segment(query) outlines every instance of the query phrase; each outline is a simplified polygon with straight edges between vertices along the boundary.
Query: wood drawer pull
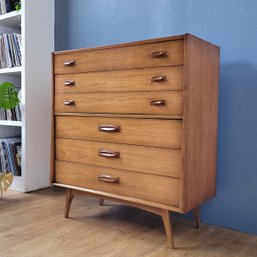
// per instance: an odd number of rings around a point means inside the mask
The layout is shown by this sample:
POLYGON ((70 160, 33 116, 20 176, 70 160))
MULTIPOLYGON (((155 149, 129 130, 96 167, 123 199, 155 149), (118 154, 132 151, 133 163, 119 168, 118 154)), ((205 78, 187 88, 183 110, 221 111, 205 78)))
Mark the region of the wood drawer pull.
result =
POLYGON ((64 66, 71 66, 75 65, 75 60, 67 60, 64 62, 64 66))
POLYGON ((165 81, 166 80, 166 76, 155 76, 151 78, 151 82, 158 82, 165 81))
POLYGON ((119 132, 120 130, 120 126, 112 125, 99 125, 99 131, 108 132, 119 132))
POLYGON ((98 180, 101 181, 109 183, 119 183, 120 179, 119 177, 115 177, 108 175, 98 175, 98 180))
POLYGON ((160 51, 152 52, 151 55, 152 58, 160 58, 167 57, 167 51, 163 50, 165 51, 160 51))
POLYGON ((64 85, 65 86, 74 86, 75 85, 75 81, 73 80, 65 80, 64 85))
POLYGON ((166 100, 151 100, 150 103, 151 106, 157 106, 166 105, 166 100))
POLYGON ((107 150, 99 150, 98 152, 99 156, 103 157, 112 158, 119 158, 120 156, 120 152, 116 152, 107 150))
POLYGON ((66 99, 68 100, 64 100, 64 105, 75 105, 75 100, 70 100, 66 99))

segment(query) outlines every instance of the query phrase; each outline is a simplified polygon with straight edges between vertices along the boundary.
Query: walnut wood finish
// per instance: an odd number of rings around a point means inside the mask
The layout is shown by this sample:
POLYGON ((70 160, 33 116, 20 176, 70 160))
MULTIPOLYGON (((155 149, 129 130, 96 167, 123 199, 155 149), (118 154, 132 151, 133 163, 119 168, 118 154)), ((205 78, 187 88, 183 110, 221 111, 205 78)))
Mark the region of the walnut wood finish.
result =
MULTIPOLYGON (((91 196, 99 197, 101 205, 104 199, 111 199, 135 206, 154 213, 162 217, 169 245, 173 247, 173 232, 168 210, 184 213, 193 210, 197 228, 200 222, 198 205, 215 195, 216 176, 217 126, 219 66, 219 47, 188 34, 185 35, 88 49, 83 49, 54 53, 55 93, 54 103, 55 109, 54 130, 55 140, 52 166, 55 170, 54 184, 91 196)), ((67 202, 65 210, 69 209, 70 201, 67 202)))
MULTIPOLYGON (((169 211, 164 209, 147 206, 129 202, 120 201, 120 202, 139 208, 143 209, 149 212, 151 212, 162 217, 163 223, 164 225, 167 238, 169 247, 173 249, 174 249, 173 232, 172 224, 170 219, 170 215, 169 211)), ((68 201, 68 203, 65 208, 65 211, 64 216, 67 218, 69 216, 70 206, 73 199, 74 195, 78 194, 79 195, 83 194, 92 196, 90 194, 73 189, 67 189, 66 198, 66 204, 68 201)), ((103 207, 104 202, 104 198, 99 200, 99 205, 103 207)))
POLYGON ((168 120, 181 120, 183 116, 184 115, 178 115, 172 114, 168 115, 156 114, 126 114, 106 113, 85 113, 69 112, 71 113, 63 112, 54 112, 55 117, 56 116, 81 117, 87 117, 112 118, 124 118, 143 119, 149 119, 168 120))
POLYGON ((102 206, 104 205, 104 199, 99 199, 99 205, 102 206))
POLYGON ((109 93, 103 92, 86 94, 64 93, 60 94, 56 94, 55 103, 55 112, 77 112, 100 113, 110 113, 133 114, 182 114, 182 91, 159 91, 157 92, 117 92, 109 93), (155 106, 150 103, 154 100, 165 100, 165 104, 155 106), (65 105, 66 100, 73 103, 71 104, 65 105))
POLYGON ((160 212, 163 222, 165 229, 166 234, 169 245, 173 250, 174 248, 173 231, 172 224, 170 220, 169 211, 164 209, 161 209, 160 212))
POLYGON ((104 50, 106 49, 74 53, 69 53, 55 56, 55 74, 62 74, 75 73, 99 71, 116 70, 143 68, 174 65, 178 65, 183 64, 184 55, 183 57, 184 40, 176 40, 174 41, 159 43, 154 43, 143 45, 124 47, 120 47, 104 50), (166 55, 161 55, 157 58, 152 58, 152 53, 159 51, 166 51, 166 55), (75 63, 71 65, 63 65, 67 61, 72 61, 75 63))
POLYGON ((179 179, 152 175, 135 172, 131 172, 96 166, 85 165, 76 163, 61 161, 56 161, 56 182, 59 183, 64 184, 101 191, 112 193, 118 195, 128 196, 133 198, 137 198, 145 200, 173 206, 177 207, 179 202, 179 179), (119 183, 111 183, 98 180, 98 175, 107 175, 113 177, 119 178, 119 183), (156 193, 153 194, 153 188, 156 193))
POLYGON ((182 158, 180 149, 173 149, 150 147, 130 145, 125 144, 109 143, 66 139, 58 138, 56 141, 56 159, 61 160, 100 166, 134 171, 158 175, 177 177, 180 177, 181 173, 182 158), (99 151, 103 150, 116 153, 120 156, 109 157, 99 156, 99 151))
POLYGON ((162 67, 139 69, 115 71, 99 72, 83 73, 59 75, 55 76, 55 89, 56 93, 79 93, 102 92, 142 91, 182 90, 183 76, 183 66, 172 66, 168 67, 162 67))
POLYGON ((53 183, 54 186, 59 187, 76 190, 77 192, 81 192, 82 194, 86 194, 95 197, 99 199, 106 199, 111 200, 116 202, 129 203, 134 206, 138 205, 139 206, 143 206, 146 211, 146 207, 155 208, 173 211, 175 212, 179 212, 179 208, 175 206, 171 205, 163 204, 155 202, 144 200, 139 198, 135 198, 130 196, 119 195, 112 193, 108 193, 108 192, 91 189, 82 187, 75 186, 59 183, 53 183))
POLYGON ((101 46, 84 48, 68 50, 60 51, 52 53, 56 56, 59 55, 64 55, 78 53, 82 53, 94 51, 99 50, 106 50, 120 48, 124 47, 137 46, 155 43, 160 43, 173 41, 180 40, 184 40, 185 38, 185 34, 181 35, 169 36, 168 37, 156 38, 138 41, 123 43, 118 44, 101 46))
POLYGON ((216 46, 191 35, 186 35, 185 42, 185 51, 184 82, 185 84, 183 102, 184 102, 183 109, 184 113, 183 126, 183 145, 182 147, 184 151, 183 172, 181 183, 181 200, 180 207, 182 212, 187 212, 193 209, 211 197, 215 196, 216 188, 217 129, 218 119, 218 94, 219 72, 219 48, 216 46))
POLYGON ((139 145, 172 148, 178 149, 181 148, 181 140, 182 124, 181 120, 167 120, 145 119, 117 118, 91 117, 56 116, 56 138, 65 138, 86 140, 93 141, 110 142, 130 144, 139 145), (103 125, 119 126, 119 130, 106 132, 99 130, 99 126, 103 125))
POLYGON ((196 229, 200 229, 200 211, 199 207, 195 207, 197 208, 193 209, 193 213, 195 222, 195 227, 196 229))
POLYGON ((54 73, 54 55, 52 52, 51 56, 52 60, 52 81, 53 85, 52 92, 52 98, 51 113, 52 111, 51 120, 51 136, 50 155, 50 183, 53 183, 55 180, 55 110, 55 95, 54 90, 55 92, 55 86, 54 82, 55 78, 54 73))
POLYGON ((69 214, 72 201, 74 196, 73 191, 74 190, 68 189, 67 188, 66 195, 65 208, 64 213, 64 217, 67 218, 69 217, 69 214))

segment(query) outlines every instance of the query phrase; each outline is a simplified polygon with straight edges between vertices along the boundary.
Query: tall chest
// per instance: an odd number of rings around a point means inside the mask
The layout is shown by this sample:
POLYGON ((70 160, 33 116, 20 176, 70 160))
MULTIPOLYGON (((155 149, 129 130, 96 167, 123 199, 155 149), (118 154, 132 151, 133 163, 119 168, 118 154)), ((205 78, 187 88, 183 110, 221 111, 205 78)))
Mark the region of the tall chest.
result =
POLYGON ((172 232, 169 217, 169 211, 184 213, 198 208, 200 204, 215 195, 217 136, 218 90, 219 70, 219 47, 186 33, 186 35, 176 36, 103 47, 53 53, 54 83, 53 122, 52 183, 67 188, 67 194, 65 214, 67 217, 73 195, 79 192, 102 199, 110 199, 147 210, 160 215, 163 219, 169 244, 173 246, 172 232))

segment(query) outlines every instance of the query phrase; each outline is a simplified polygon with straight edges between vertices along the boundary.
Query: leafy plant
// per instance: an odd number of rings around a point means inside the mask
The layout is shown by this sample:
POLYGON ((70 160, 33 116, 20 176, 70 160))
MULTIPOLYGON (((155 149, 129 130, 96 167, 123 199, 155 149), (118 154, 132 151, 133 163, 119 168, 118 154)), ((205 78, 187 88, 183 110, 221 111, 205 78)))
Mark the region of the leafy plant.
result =
MULTIPOLYGON (((12 83, 8 82, 3 82, 5 83, 0 84, 0 107, 5 109, 9 109, 13 108, 17 105, 18 105, 20 101, 19 100, 18 93, 15 87, 12 83)), ((7 190, 8 187, 12 184, 13 178, 13 174, 11 173, 6 172, 4 173, 0 173, 0 197, 4 196, 3 195, 3 191, 7 190)))
POLYGON ((21 1, 17 1, 15 4, 15 8, 17 11, 21 9, 21 1))
POLYGON ((0 84, 0 107, 5 109, 9 109, 13 108, 18 105, 20 101, 19 100, 18 93, 15 87, 12 83, 8 82, 3 82, 5 83, 0 84))
POLYGON ((17 11, 21 9, 21 0, 10 0, 11 8, 12 12, 13 10, 17 10, 17 11))

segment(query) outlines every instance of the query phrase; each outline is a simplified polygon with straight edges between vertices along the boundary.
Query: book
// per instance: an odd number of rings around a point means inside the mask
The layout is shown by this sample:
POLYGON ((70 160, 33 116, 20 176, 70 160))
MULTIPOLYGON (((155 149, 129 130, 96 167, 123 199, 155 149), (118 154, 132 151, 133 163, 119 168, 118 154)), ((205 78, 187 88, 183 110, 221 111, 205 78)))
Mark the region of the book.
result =
POLYGON ((6 68, 17 67, 21 66, 21 35, 17 33, 3 33, 0 37, 0 68, 6 68))
POLYGON ((21 138, 17 137, 11 137, 7 138, 0 138, 0 161, 1 171, 4 172, 10 172, 15 176, 21 176, 21 138))

